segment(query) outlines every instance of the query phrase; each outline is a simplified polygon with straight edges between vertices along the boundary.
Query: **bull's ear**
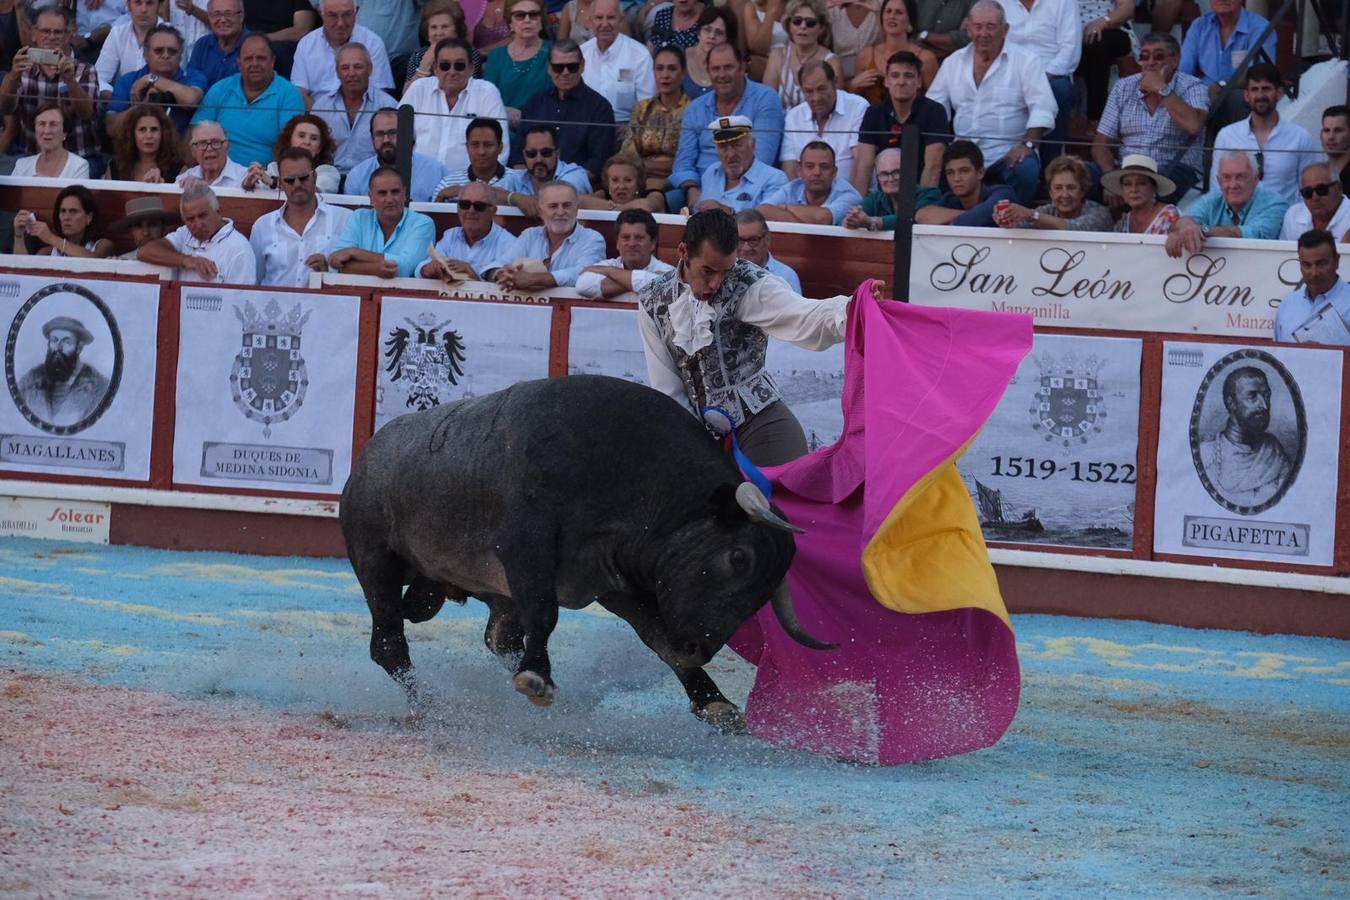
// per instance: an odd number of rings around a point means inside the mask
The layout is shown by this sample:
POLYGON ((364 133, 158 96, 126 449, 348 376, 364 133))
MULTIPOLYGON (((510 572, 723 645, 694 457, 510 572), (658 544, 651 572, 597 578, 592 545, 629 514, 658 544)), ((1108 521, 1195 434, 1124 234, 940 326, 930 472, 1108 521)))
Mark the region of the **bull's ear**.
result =
POLYGON ((715 520, 720 524, 729 525, 743 524, 748 518, 744 510, 737 501, 736 493, 737 485, 733 484, 721 484, 713 492, 710 499, 710 506, 715 520))

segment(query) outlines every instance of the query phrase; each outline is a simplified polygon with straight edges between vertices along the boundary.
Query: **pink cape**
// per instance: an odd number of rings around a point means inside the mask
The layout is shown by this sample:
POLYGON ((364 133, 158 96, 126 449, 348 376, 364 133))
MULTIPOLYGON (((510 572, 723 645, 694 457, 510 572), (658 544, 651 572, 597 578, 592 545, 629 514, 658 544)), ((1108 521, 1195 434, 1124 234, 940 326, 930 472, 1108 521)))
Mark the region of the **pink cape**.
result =
POLYGON ((844 392, 844 433, 837 443, 791 463, 764 471, 774 484, 773 501, 805 533, 798 536, 789 578, 796 613, 809 634, 841 645, 834 651, 813 651, 789 639, 767 606, 745 623, 730 642, 735 651, 759 667, 745 710, 750 733, 774 743, 869 763, 893 764, 940 757, 992 746, 1005 732, 1017 710, 1020 677, 1014 638, 971 501, 953 462, 986 421, 1031 345, 1030 317, 915 306, 871 298, 870 281, 859 288, 850 309, 844 392))

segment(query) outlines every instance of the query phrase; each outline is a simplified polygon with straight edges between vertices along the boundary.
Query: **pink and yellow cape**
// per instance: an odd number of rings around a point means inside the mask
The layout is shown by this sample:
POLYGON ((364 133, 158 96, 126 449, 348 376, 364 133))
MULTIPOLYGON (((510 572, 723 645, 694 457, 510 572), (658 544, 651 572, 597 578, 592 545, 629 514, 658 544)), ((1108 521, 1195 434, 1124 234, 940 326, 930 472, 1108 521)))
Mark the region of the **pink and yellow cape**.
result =
POLYGON ((743 625, 730 643, 734 650, 759 667, 745 711, 750 732, 773 743, 870 763, 895 764, 961 753, 993 745, 1012 722, 1019 699, 1019 672, 1014 637, 972 503, 954 463, 993 410, 1032 342, 1029 317, 915 306, 873 299, 869 281, 853 297, 846 346, 843 435, 836 444, 766 472, 773 484, 773 502, 806 533, 799 535, 789 577, 796 613, 809 633, 841 645, 835 651, 813 651, 791 641, 767 607, 743 625))

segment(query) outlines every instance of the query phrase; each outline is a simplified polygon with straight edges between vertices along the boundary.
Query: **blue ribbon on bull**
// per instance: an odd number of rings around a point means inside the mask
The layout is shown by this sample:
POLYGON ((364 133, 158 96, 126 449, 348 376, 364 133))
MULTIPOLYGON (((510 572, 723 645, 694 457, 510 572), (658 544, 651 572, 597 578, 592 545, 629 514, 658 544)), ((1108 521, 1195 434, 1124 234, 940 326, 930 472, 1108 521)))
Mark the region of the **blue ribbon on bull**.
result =
POLYGON ((720 406, 704 406, 702 412, 702 418, 705 425, 722 443, 723 450, 732 455, 746 480, 755 485, 767 499, 771 499, 772 489, 770 481, 754 463, 749 460, 740 447, 735 432, 734 421, 728 411, 720 406))

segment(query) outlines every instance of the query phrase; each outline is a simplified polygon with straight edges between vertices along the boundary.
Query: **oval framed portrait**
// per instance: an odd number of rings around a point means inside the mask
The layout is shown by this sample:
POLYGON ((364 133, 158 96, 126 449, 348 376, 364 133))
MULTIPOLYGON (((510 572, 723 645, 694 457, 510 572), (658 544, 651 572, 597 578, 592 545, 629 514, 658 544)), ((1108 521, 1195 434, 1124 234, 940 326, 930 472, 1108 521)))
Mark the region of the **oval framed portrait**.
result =
POLYGON ((1222 507, 1241 515, 1256 515, 1276 505, 1296 481, 1305 456, 1308 432, 1307 420, 1300 387, 1286 367, 1272 353, 1256 348, 1245 348, 1225 355, 1208 370, 1197 392, 1191 413, 1189 437, 1192 457, 1198 477, 1209 496, 1222 507))
POLYGON ((28 423, 52 435, 74 435, 89 428, 107 412, 117 393, 123 370, 123 342, 114 314, 101 298, 81 285, 61 281, 38 290, 20 307, 9 329, 5 345, 5 376, 11 398, 28 423))

